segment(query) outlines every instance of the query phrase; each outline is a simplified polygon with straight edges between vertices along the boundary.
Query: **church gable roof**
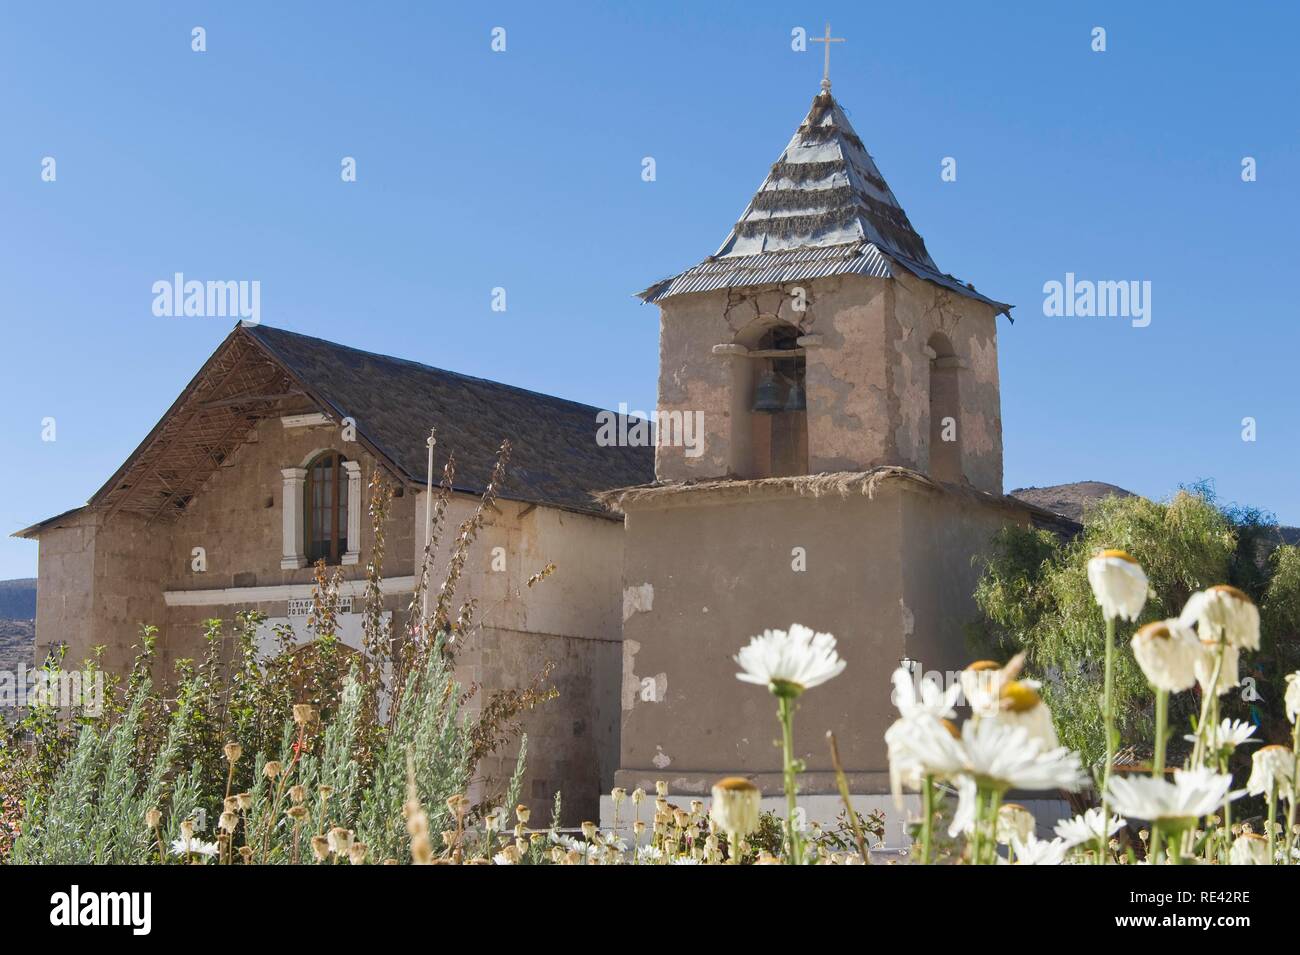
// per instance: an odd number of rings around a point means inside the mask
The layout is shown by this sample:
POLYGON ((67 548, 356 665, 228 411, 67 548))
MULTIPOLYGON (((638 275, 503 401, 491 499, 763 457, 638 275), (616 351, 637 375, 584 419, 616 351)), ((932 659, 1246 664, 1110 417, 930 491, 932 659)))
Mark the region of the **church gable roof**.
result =
POLYGON ((510 439, 512 450, 502 497, 593 512, 604 512, 592 497, 593 492, 653 480, 653 448, 596 445, 599 408, 394 357, 371 353, 280 329, 258 326, 246 329, 336 416, 352 418, 369 443, 409 481, 424 483, 427 464, 426 438, 431 425, 437 429, 434 483, 439 480, 446 453, 455 455, 456 488, 479 494, 489 481, 501 440, 510 439))
POLYGON ((501 497, 591 513, 607 513, 591 496, 594 492, 653 480, 653 447, 599 447, 596 442, 598 408, 270 327, 241 325, 232 331, 133 454, 90 501, 90 506, 168 520, 177 517, 211 474, 244 442, 260 420, 316 408, 337 422, 346 417, 356 422, 357 440, 401 480, 425 483, 428 428, 437 428, 436 482, 449 452, 456 457, 455 490, 478 494, 489 481, 501 440, 510 439, 512 452, 501 497))
POLYGON ((972 287, 939 270, 843 110, 827 89, 816 97, 808 113, 716 254, 693 268, 660 282, 639 294, 645 302, 655 302, 674 295, 720 288, 749 286, 844 274, 892 277, 896 267, 1008 313, 1010 307, 979 294, 972 287))

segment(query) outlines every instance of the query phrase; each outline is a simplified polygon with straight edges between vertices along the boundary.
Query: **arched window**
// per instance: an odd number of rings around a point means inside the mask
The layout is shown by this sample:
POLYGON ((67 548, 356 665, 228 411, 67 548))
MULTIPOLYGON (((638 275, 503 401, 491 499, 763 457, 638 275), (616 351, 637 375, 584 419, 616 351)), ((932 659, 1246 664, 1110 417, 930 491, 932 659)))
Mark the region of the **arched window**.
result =
POLYGON ((308 565, 324 558, 327 564, 339 564, 348 546, 348 503, 347 476, 343 467, 345 460, 338 452, 328 451, 317 456, 306 469, 304 501, 304 549, 308 565))
POLYGON ((931 351, 929 393, 930 440, 929 445, 930 476, 936 480, 949 483, 963 482, 960 422, 960 403, 959 372, 961 364, 948 337, 941 333, 934 333, 927 343, 931 351))
POLYGON ((754 353, 757 357, 752 396, 752 446, 754 458, 751 473, 757 477, 774 477, 807 474, 807 422, 806 359, 797 341, 801 333, 795 326, 781 324, 772 327, 758 340, 754 353))

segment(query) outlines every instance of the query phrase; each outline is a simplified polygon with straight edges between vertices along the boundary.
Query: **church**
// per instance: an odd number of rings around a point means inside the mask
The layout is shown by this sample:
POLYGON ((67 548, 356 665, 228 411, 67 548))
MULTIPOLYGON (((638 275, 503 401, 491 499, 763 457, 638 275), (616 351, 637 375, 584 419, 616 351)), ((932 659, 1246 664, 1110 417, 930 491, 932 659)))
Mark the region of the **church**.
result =
MULTIPOLYGON (((199 653, 204 619, 259 609, 273 626, 303 627, 317 559, 343 574, 342 638, 358 646, 365 566, 376 543, 365 515, 366 483, 379 471, 398 487, 385 532, 385 608, 396 622, 409 601, 424 544, 428 429, 458 462, 448 527, 469 515, 489 480, 500 440, 514 445, 505 485, 460 585, 483 609, 484 629, 458 659, 458 675, 490 689, 524 686, 549 661, 558 697, 525 717, 530 743, 524 797, 539 810, 558 788, 581 818, 610 817, 609 787, 651 788, 662 778, 675 794, 706 796, 717 777, 740 774, 755 780, 775 808, 783 785, 772 698, 736 680, 733 655, 752 635, 798 622, 836 635, 847 672, 801 700, 796 745, 808 768, 800 783, 809 814, 833 819, 839 802, 824 731, 833 729, 858 810, 887 809, 890 843, 901 838, 900 818, 887 803, 888 775, 882 732, 893 717, 889 676, 900 663, 943 674, 967 664, 963 627, 974 615, 975 559, 1005 524, 1061 527, 1062 518, 1004 495, 997 334, 1009 307, 939 269, 824 79, 808 113, 716 253, 639 293, 661 316, 656 446, 597 438, 610 412, 261 325, 236 326, 149 434, 87 504, 18 532, 39 542, 37 653, 65 643, 74 662, 102 644, 107 667, 128 668, 140 623, 157 624, 162 665, 199 653), (666 423, 699 421, 699 440, 682 441, 666 423), (558 569, 536 589, 523 584, 552 561, 558 569)), ((512 760, 505 754, 489 772, 509 775, 512 760)))

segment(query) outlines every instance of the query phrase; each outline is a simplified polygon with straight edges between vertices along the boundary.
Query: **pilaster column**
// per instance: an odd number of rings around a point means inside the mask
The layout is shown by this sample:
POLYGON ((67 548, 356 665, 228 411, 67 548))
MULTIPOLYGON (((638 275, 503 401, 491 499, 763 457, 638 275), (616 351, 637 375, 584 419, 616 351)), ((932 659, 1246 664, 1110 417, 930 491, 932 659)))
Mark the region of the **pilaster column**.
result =
POLYGON ((303 536, 304 485, 307 472, 305 468, 285 468, 281 470, 283 481, 282 508, 282 569, 296 569, 306 566, 305 547, 303 536))
POLYGON ((347 549, 341 558, 341 564, 355 564, 359 563, 361 540, 361 527, 362 495, 361 466, 359 462, 351 460, 342 461, 342 466, 347 475, 347 549))

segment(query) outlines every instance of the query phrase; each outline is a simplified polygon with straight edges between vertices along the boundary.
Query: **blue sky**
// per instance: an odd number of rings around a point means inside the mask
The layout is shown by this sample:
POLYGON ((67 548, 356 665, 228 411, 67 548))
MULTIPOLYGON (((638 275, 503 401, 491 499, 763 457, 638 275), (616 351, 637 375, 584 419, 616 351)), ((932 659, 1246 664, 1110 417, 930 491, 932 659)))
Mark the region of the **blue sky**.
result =
MULTIPOLYGON (((151 283, 181 271, 191 278, 260 280, 263 322, 603 406, 655 404, 658 314, 630 294, 713 253, 805 112, 821 78, 821 50, 791 51, 791 29, 834 24, 833 89, 940 267, 1019 307, 999 328, 1007 488, 1094 478, 1162 497, 1182 483, 1211 478, 1223 499, 1260 506, 1300 525, 1295 277, 1300 82, 1291 66, 1300 16, 1291 4, 1097 3, 837 3, 615 4, 6 3, 0 12, 0 300, 6 351, 0 383, 0 526, 6 533, 85 501, 130 453, 234 323, 222 318, 155 318, 151 283), (1152 322, 1043 316, 1043 283, 1070 272, 1082 278, 1152 282, 1152 322), (356 157, 358 181, 340 181, 341 157, 356 157), (1256 157, 1258 181, 1241 182, 1242 157, 1256 157), (192 27, 207 29, 207 53, 190 50, 192 27), (1090 50, 1092 27, 1107 29, 1107 52, 1090 50), (507 288, 507 312, 490 310, 494 286, 507 288), (489 49, 494 26, 506 28, 506 53, 489 49), (957 182, 941 181, 940 162, 957 158, 957 182), (641 181, 642 157, 656 158, 657 181, 641 181), (41 181, 43 157, 56 158, 57 181, 41 181), (1245 416, 1257 419, 1257 441, 1240 440, 1245 416), (43 418, 56 418, 57 440, 41 441, 43 418)), ((0 539, 0 578, 35 573, 35 543, 0 539)))

